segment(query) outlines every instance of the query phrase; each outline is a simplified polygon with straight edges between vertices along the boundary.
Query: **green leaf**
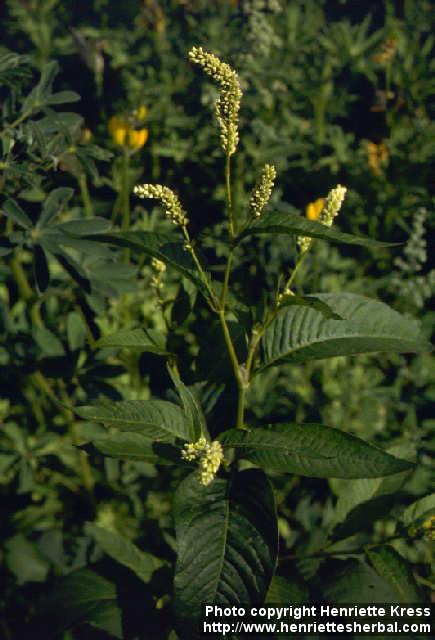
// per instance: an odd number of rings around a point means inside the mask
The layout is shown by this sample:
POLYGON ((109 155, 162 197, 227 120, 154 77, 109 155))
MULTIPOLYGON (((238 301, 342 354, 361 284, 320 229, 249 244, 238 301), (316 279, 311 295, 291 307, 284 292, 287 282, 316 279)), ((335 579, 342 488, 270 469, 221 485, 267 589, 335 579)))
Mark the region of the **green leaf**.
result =
POLYGON ((27 540, 21 533, 6 541, 5 545, 6 553, 6 563, 9 569, 15 574, 18 584, 23 584, 27 582, 44 582, 47 576, 50 567, 49 563, 41 554, 34 543, 27 540))
POLYGON ((311 237, 354 245, 359 245, 369 247, 386 247, 397 246, 398 243, 381 242, 365 236, 355 236, 351 234, 341 232, 335 227, 328 227, 318 222, 310 220, 302 216, 288 212, 266 212, 252 222, 249 226, 239 237, 240 240, 247 236, 261 234, 286 234, 311 237))
POLYGON ((297 306, 304 306, 313 308, 320 312, 325 318, 339 320, 344 319, 339 315, 328 305, 317 297, 315 296, 307 296, 291 295, 285 297, 280 303, 280 307, 297 306))
POLYGON ((38 83, 27 96, 23 102, 21 111, 22 113, 35 112, 39 110, 44 106, 48 104, 48 101, 51 95, 51 88, 54 80, 59 70, 59 64, 55 61, 51 61, 46 64, 42 70, 40 79, 38 83))
POLYGON ((103 217, 96 216, 89 219, 73 219, 63 223, 56 225, 55 229, 65 232, 72 235, 83 236, 105 233, 104 232, 111 228, 111 222, 103 217))
MULTIPOLYGON (((92 436, 92 445, 102 454, 116 459, 150 463, 164 465, 178 465, 182 466, 185 464, 180 455, 180 448, 171 444, 165 443, 154 442, 148 437, 136 432, 121 432, 119 433, 113 433, 107 436, 92 436)), ((87 446, 82 447, 87 451, 87 446)))
POLYGON ((50 280, 50 275, 48 263, 46 255, 43 249, 40 245, 34 245, 33 250, 33 267, 34 275, 37 286, 39 292, 43 293, 47 288, 49 284, 50 280))
POLYGON ((14 454, 10 454, 0 453, 0 475, 4 474, 12 465, 18 457, 14 454))
POLYGON ((48 224, 58 215, 63 211, 73 194, 73 189, 69 188, 61 187, 51 191, 47 197, 42 207, 42 211, 36 226, 41 228, 48 224))
POLYGON ((307 586, 300 580, 293 578, 291 581, 283 577, 275 575, 272 579, 266 597, 266 603, 275 604, 279 603, 298 604, 305 604, 309 599, 309 594, 307 586))
POLYGON ((418 500, 407 507, 402 515, 401 519, 404 525, 408 527, 422 518, 431 515, 431 513, 435 515, 435 493, 423 497, 418 500))
POLYGON ((175 404, 161 400, 151 400, 147 401, 139 400, 113 402, 108 400, 95 405, 76 407, 75 411, 83 419, 101 423, 108 425, 115 426, 124 431, 138 431, 152 440, 171 441, 176 437, 185 440, 190 440, 188 425, 182 410, 175 404))
POLYGON ((160 355, 168 355, 165 345, 165 336, 156 330, 148 329, 137 329, 133 330, 126 330, 118 332, 102 338, 95 345, 100 348, 111 347, 120 347, 140 349, 142 351, 154 353, 160 355))
POLYGON ((358 438, 337 429, 317 424, 274 424, 268 429, 256 428, 251 431, 239 429, 232 429, 220 434, 219 439, 225 447, 237 447, 243 457, 265 468, 280 472, 293 473, 309 477, 366 478, 384 476, 400 472, 413 467, 412 463, 396 458, 358 438))
POLYGON ((419 325, 416 321, 401 315, 383 303, 359 295, 347 293, 314 294, 344 319, 342 320, 326 319, 322 313, 313 308, 301 307, 292 307, 281 310, 266 330, 261 340, 262 356, 260 370, 284 361, 301 362, 312 359, 319 359, 343 355, 372 352, 416 352, 430 350, 430 345, 420 333, 419 325))
POLYGON ((7 199, 3 204, 0 209, 1 213, 22 227, 26 229, 30 229, 33 225, 32 221, 14 199, 7 199))
POLYGON ((65 90, 52 94, 46 98, 45 105, 53 105, 62 104, 80 101, 81 99, 80 95, 73 91, 65 90))
POLYGON ((71 351, 75 351, 83 347, 85 343, 86 334, 82 319, 79 313, 75 311, 68 313, 67 320, 67 338, 69 347, 71 351))
MULTIPOLYGON (((100 239, 113 244, 122 246, 126 246, 162 261, 176 270, 185 277, 195 284, 197 288, 204 296, 208 301, 209 297, 206 286, 199 276, 195 265, 191 256, 184 248, 184 243, 180 242, 170 242, 167 235, 159 234, 152 232, 136 232, 120 232, 101 235, 100 239)), ((203 267, 205 267, 204 261, 202 261, 203 267)))
POLYGON ((109 260, 113 259, 113 252, 107 247, 100 242, 92 240, 83 239, 82 237, 70 235, 59 229, 60 225, 50 228, 45 227, 40 236, 41 240, 40 243, 46 245, 48 249, 56 255, 59 251, 60 247, 66 246, 81 252, 94 258, 98 257, 109 260))
POLYGON ((206 421, 199 401, 195 395, 181 380, 177 372, 176 372, 168 366, 168 371, 180 398, 182 403, 188 427, 189 439, 192 442, 196 442, 201 436, 208 437, 208 431, 206 421))
POLYGON ((45 357, 54 357, 63 356, 65 353, 64 348, 61 341, 50 331, 44 327, 35 327, 33 333, 35 341, 43 353, 42 355, 45 357))
POLYGON ((116 604, 117 592, 114 584, 96 573, 88 569, 80 569, 65 576, 51 593, 42 603, 40 613, 35 623, 36 629, 44 632, 44 637, 49 637, 64 630, 84 622, 93 623, 97 625, 102 622, 102 616, 108 623, 108 608, 112 612, 110 617, 111 623, 110 632, 118 638, 122 638, 121 612, 116 604))
POLYGON ((44 250, 51 252, 59 263, 70 277, 75 281, 84 292, 90 293, 91 289, 91 285, 86 273, 80 264, 75 260, 64 250, 60 247, 57 247, 50 242, 41 241, 41 245, 46 249, 44 250))
MULTIPOLYGON (((385 513, 388 503, 386 496, 398 493, 408 478, 412 470, 407 470, 386 478, 368 478, 353 480, 334 480, 331 487, 338 496, 334 517, 334 523, 341 523, 351 515, 358 530, 363 524, 367 522, 367 514, 371 512, 372 505, 376 513, 378 504, 380 514, 385 513)), ((415 460, 415 448, 407 444, 400 444, 388 448, 387 453, 400 458, 415 460)))
POLYGON ((396 601, 396 594, 386 582, 366 563, 362 561, 353 559, 337 563, 338 569, 330 574, 322 586, 322 597, 327 601, 335 604, 348 603, 360 604, 367 603, 383 603, 396 601))
POLYGON ((83 125, 84 121, 83 117, 76 113, 70 112, 58 112, 50 111, 48 115, 40 118, 37 122, 39 128, 43 135, 48 136, 60 132, 64 135, 74 136, 83 125))
POLYGON ((116 638, 123 640, 124 636, 122 629, 122 613, 120 609, 114 601, 109 601, 105 602, 101 602, 98 606, 92 613, 88 622, 92 626, 105 631, 116 638))
POLYGON ((197 473, 192 474, 181 483, 175 495, 174 512, 177 546, 177 557, 174 586, 174 603, 176 614, 182 621, 191 622, 201 617, 201 603, 213 603, 226 604, 263 602, 275 568, 278 542, 276 514, 272 488, 264 473, 258 470, 250 469, 234 475, 232 480, 217 479, 205 487, 200 485, 197 473))
MULTIPOLYGON (((234 372, 230 357, 228 352, 220 323, 216 322, 210 322, 206 331, 200 332, 199 339, 199 344, 200 348, 197 360, 197 368, 199 377, 211 381, 221 381, 233 379, 234 372)), ((236 354, 238 358, 239 362, 245 362, 247 355, 247 340, 246 331, 241 322, 231 321, 227 321, 227 325, 236 354)))
POLYGON ((366 553, 371 563, 378 574, 394 591, 396 596, 395 601, 402 603, 415 603, 422 602, 422 596, 408 564, 397 552, 391 545, 379 545, 379 546, 368 548, 366 553))
POLYGON ((115 531, 109 530, 95 524, 88 522, 86 525, 86 529, 102 549, 106 553, 116 561, 132 570, 143 582, 148 583, 154 571, 165 564, 162 561, 151 554, 141 551, 135 544, 115 531))

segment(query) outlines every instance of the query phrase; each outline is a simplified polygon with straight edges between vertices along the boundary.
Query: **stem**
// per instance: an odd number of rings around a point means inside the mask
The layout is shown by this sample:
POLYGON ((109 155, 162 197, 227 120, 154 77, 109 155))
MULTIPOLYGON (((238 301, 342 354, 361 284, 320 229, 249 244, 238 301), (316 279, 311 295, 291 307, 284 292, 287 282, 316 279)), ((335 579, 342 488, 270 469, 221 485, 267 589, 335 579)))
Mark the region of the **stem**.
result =
POLYGON ((246 365, 246 371, 248 382, 250 381, 250 377, 254 359, 255 353, 260 340, 264 332, 265 328, 263 328, 260 330, 253 331, 250 345, 247 358, 246 365))
POLYGON ((122 170, 122 201, 121 199, 122 207, 122 220, 121 231, 128 231, 130 227, 130 209, 129 186, 129 155, 127 151, 128 150, 124 150, 122 170))
POLYGON ((23 299, 23 300, 27 301, 33 297, 33 291, 28 281, 27 277, 19 259, 16 254, 12 259, 10 263, 11 271, 18 288, 20 295, 23 299))
MULTIPOLYGON (((76 449, 77 453, 77 456, 81 472, 82 480, 85 488, 88 492, 93 500, 94 479, 92 474, 92 470, 89 464, 86 453, 84 451, 76 449)), ((70 409, 64 409, 64 415, 68 425, 73 444, 77 447, 80 444, 73 418, 73 411, 70 409)), ((67 405, 69 401, 62 379, 60 382, 62 386, 61 393, 62 401, 67 405)))
POLYGON ((39 327, 43 326, 43 323, 40 310, 40 302, 37 300, 32 306, 30 312, 31 319, 34 326, 39 326, 39 327))
MULTIPOLYGON (((263 325, 254 329, 252 335, 246 363, 246 370, 247 382, 249 384, 255 353, 261 338, 270 324, 275 318, 280 309, 277 304, 273 309, 269 316, 265 321, 263 325)), ((300 254, 294 267, 292 272, 287 280, 284 289, 284 291, 288 289, 293 282, 299 268, 305 258, 306 252, 302 254, 300 254)))
POLYGON ((86 173, 80 173, 78 180, 79 185, 82 199, 87 219, 93 217, 94 215, 93 207, 87 183, 86 173))
MULTIPOLYGON (((122 169, 121 203, 122 216, 121 229, 123 231, 129 231, 130 227, 130 195, 129 172, 129 153, 127 149, 124 150, 122 169)), ((127 247, 123 253, 123 256, 125 263, 129 263, 130 259, 130 249, 127 247)))
MULTIPOLYGON (((234 249, 231 247, 227 260, 225 271, 224 281, 220 305, 219 316, 222 327, 227 348, 233 367, 238 389, 238 397, 236 423, 236 428, 243 428, 244 422, 245 397, 247 386, 247 382, 244 378, 234 347, 225 317, 225 312, 226 300, 229 284, 234 249)), ((225 177, 226 205, 228 218, 230 239, 234 241, 235 233, 235 229, 232 204, 231 183, 231 156, 227 152, 225 162, 225 177)))
POLYGON ((304 259, 308 251, 304 251, 306 252, 300 254, 292 271, 285 285, 284 290, 284 291, 290 287, 294 280, 298 270, 304 259))
POLYGON ((225 163, 225 176, 226 198, 226 202, 227 212, 229 224, 229 230, 231 239, 234 239, 235 234, 233 216, 232 206, 231 187, 231 174, 230 155, 227 153, 225 163))
POLYGON ((33 111, 34 110, 31 110, 24 113, 20 116, 14 121, 10 124, 5 127, 1 132, 0 130, 0 138, 5 133, 6 129, 8 129, 15 128, 31 115, 32 115, 33 111))
POLYGON ((184 227, 183 225, 182 230, 186 243, 186 248, 189 252, 194 262, 197 269, 199 275, 210 297, 210 305, 213 311, 217 311, 219 308, 219 304, 217 300, 214 292, 210 285, 209 281, 204 271, 193 246, 191 240, 189 233, 185 225, 184 227))
POLYGON ((230 275, 233 257, 233 249, 230 250, 227 260, 225 271, 224 281, 222 293, 221 298, 221 307, 224 311, 226 304, 226 300, 229 284, 230 275))
MULTIPOLYGON (((40 371, 35 371, 32 376, 36 384, 60 410, 68 426, 73 444, 77 446, 79 442, 77 434, 72 416, 73 412, 69 405, 69 400, 64 388, 63 383, 60 393, 60 401, 52 388, 49 382, 40 371)), ((77 450, 77 459, 80 467, 83 484, 93 500, 93 493, 94 481, 91 469, 87 459, 86 452, 77 450)))
POLYGON ((237 409, 236 428, 244 428, 244 420, 245 398, 246 388, 242 385, 238 385, 238 404, 237 409))
MULTIPOLYGON (((25 272, 17 255, 15 255, 10 262, 10 266, 13 277, 16 283, 21 297, 24 301, 29 302, 33 297, 34 293, 29 283, 25 272)), ((32 304, 30 311, 30 317, 34 326, 42 326, 43 324, 40 309, 41 301, 37 300, 32 304)))
POLYGON ((224 309, 219 309, 219 316, 224 336, 225 341, 232 364, 238 388, 238 400, 236 424, 237 428, 243 428, 244 424, 244 410, 246 386, 234 347, 225 317, 224 309))

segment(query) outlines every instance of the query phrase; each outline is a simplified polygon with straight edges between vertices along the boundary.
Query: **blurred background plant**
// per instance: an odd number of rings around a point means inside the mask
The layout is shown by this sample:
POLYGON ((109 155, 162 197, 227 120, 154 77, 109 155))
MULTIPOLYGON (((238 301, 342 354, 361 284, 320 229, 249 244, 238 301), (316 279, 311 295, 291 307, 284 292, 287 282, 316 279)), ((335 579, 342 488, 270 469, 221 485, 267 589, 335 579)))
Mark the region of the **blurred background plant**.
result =
MULTIPOLYGON (((173 555, 173 532, 169 512, 174 476, 150 463, 107 459, 73 445, 85 445, 100 427, 77 421, 68 407, 96 397, 140 398, 171 393, 167 373, 158 355, 94 346, 99 338, 120 329, 143 327, 172 333, 168 349, 180 355, 184 378, 195 386, 206 408, 217 402, 221 417, 210 427, 217 433, 227 419, 233 396, 226 362, 216 356, 211 372, 208 345, 214 330, 189 281, 164 272, 147 257, 139 259, 93 238, 114 227, 170 234, 171 224, 155 209, 149 211, 130 194, 139 180, 175 186, 189 214, 193 235, 200 235, 213 270, 222 271, 224 246, 211 238, 221 232, 223 162, 212 111, 216 90, 211 83, 199 82, 185 55, 192 45, 202 45, 237 67, 242 82, 241 143, 234 165, 234 211, 247 207, 249 194, 264 163, 273 163, 279 172, 271 206, 315 217, 320 201, 337 182, 348 186, 348 197, 338 224, 342 230, 406 243, 390 251, 375 252, 317 242, 298 273, 295 291, 351 291, 385 298, 397 310, 420 317, 428 333, 435 315, 428 308, 435 277, 429 263, 427 246, 434 200, 429 176, 435 152, 433 26, 432 3, 422 0, 372 2, 247 0, 143 0, 75 2, 68 0, 8 0, 0 5, 1 192, 0 345, 0 493, 2 502, 0 628, 6 639, 16 637, 48 580, 101 559, 103 548, 83 523, 92 519, 171 562, 173 555), (214 386, 200 385, 206 371, 214 386)), ((434 422, 428 409, 435 396, 433 362, 426 356, 362 356, 309 364, 303 369, 271 369, 249 395, 250 420, 258 424, 285 416, 333 425, 420 461, 419 470, 397 484, 329 481, 336 500, 328 498, 326 481, 277 479, 282 554, 292 557, 320 555, 297 563, 302 577, 311 578, 326 561, 322 556, 338 529, 347 542, 338 549, 345 555, 363 543, 397 538, 396 547, 412 564, 420 585, 431 588, 430 557, 422 526, 410 531, 405 508, 428 493, 434 422)), ((238 278, 249 294, 240 304, 257 306, 260 287, 275 292, 280 274, 294 262, 296 245, 280 235, 272 242, 253 240, 242 258, 235 257, 238 278)), ((163 569, 142 594, 153 613, 148 627, 167 616, 169 578, 163 569)), ((115 627, 96 614, 89 624, 112 633, 115 627)), ((294 573, 294 561, 282 566, 283 575, 294 573)))

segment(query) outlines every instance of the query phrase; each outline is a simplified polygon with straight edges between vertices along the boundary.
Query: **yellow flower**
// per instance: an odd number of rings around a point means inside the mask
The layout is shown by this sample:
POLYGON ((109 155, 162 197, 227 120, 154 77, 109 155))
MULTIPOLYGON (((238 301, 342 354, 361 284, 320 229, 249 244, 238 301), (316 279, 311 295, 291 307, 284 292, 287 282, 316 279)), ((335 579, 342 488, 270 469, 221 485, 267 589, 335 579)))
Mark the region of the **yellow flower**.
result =
POLYGON ((131 149, 135 150, 139 149, 144 146, 148 138, 148 129, 144 128, 139 130, 129 129, 127 137, 127 146, 131 149))
POLYGON ((386 146, 382 141, 379 145, 368 140, 367 145, 367 149, 368 163, 369 167, 375 175, 381 175, 381 165, 385 163, 388 159, 388 151, 386 146))
POLYGON ((146 119, 145 118, 147 114, 148 111, 146 106, 145 105, 141 105, 134 111, 134 115, 138 120, 142 121, 146 119))
POLYGON ((319 218, 325 202, 324 198, 317 198, 314 202, 310 202, 306 207, 306 217, 311 220, 318 220, 319 218))
POLYGON ((93 135, 91 130, 88 128, 84 128, 81 132, 78 141, 81 144, 87 144, 91 139, 93 135))
POLYGON ((396 52, 397 44, 397 38, 389 38, 381 44, 380 48, 374 56, 373 54, 373 59, 376 63, 381 65, 385 65, 391 61, 394 56, 396 52))
POLYGON ((429 530, 434 529, 435 529, 435 515, 431 515, 422 525, 423 529, 429 530))
POLYGON ((108 125, 108 130, 115 143, 130 150, 135 151, 143 147, 147 140, 149 134, 148 129, 144 128, 136 130, 130 124, 128 119, 117 116, 114 116, 110 118, 108 125))

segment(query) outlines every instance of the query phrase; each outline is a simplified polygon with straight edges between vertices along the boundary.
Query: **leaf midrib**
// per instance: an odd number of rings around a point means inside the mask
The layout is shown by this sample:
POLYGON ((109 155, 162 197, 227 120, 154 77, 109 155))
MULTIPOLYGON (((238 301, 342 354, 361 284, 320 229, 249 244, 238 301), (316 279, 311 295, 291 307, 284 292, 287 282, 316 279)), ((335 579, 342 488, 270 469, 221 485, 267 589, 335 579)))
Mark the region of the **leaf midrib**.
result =
POLYGON ((287 448, 282 445, 276 445, 245 443, 232 443, 226 446, 231 447, 229 448, 236 446, 241 448, 252 449, 257 449, 261 451, 266 449, 274 451, 276 450, 280 451, 284 455, 290 455, 293 453, 301 454, 301 452, 308 457, 315 459, 321 459, 330 460, 337 459, 338 455, 329 456, 321 455, 314 456, 308 452, 306 454, 306 449, 291 448, 287 448))
MULTIPOLYGON (((387 334, 367 334, 354 333, 350 334, 346 334, 338 336, 332 336, 300 344, 296 347, 287 350, 279 356, 275 356, 260 367, 261 370, 273 362, 278 361, 290 355, 307 347, 315 345, 319 345, 333 341, 337 341, 338 342, 352 338, 373 339, 387 339, 385 338, 396 340, 405 343, 417 345, 420 344, 420 341, 403 338, 397 338, 391 335, 391 333, 387 334)), ((266 344, 263 349, 267 351, 266 344)))
POLYGON ((215 596, 218 592, 218 586, 221 579, 225 559, 228 536, 229 522, 229 517, 230 513, 229 506, 230 499, 229 492, 229 485, 226 489, 225 502, 224 535, 224 543, 222 546, 222 550, 218 565, 219 569, 216 576, 215 584, 213 588, 213 593, 215 596))

